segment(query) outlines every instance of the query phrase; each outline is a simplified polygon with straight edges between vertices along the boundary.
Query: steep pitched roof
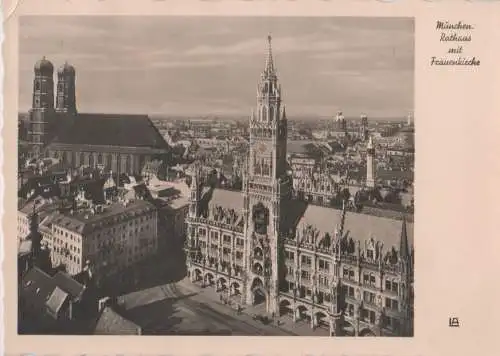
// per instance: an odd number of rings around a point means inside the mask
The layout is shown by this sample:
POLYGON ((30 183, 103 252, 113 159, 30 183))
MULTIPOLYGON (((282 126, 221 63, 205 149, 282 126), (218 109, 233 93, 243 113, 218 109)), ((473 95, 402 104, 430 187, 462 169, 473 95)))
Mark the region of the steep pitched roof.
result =
POLYGON ((58 143, 88 145, 122 146, 135 147, 145 147, 163 149, 168 149, 168 145, 147 115, 101 114, 78 114, 67 118, 68 124, 62 126, 53 142, 58 143))
POLYGON ((120 315, 110 307, 105 307, 101 313, 97 322, 97 324, 94 330, 94 335, 141 335, 141 327, 133 322, 125 318, 120 315))
POLYGON ((209 204, 210 205, 220 206, 226 208, 233 209, 238 212, 242 211, 243 207, 243 194, 239 191, 233 191, 222 189, 216 188, 211 191, 211 198, 209 204))
POLYGON ((45 309, 45 304, 49 297, 50 297, 56 286, 54 282, 50 276, 41 270, 35 267, 28 271, 22 280, 22 284, 20 287, 20 296, 29 301, 32 308, 37 310, 40 313, 44 313, 45 309))
MULTIPOLYGON (((347 212, 344 227, 344 233, 356 240, 364 241, 373 237, 376 240, 383 242, 386 248, 393 246, 397 249, 399 248, 401 231, 401 220, 397 220, 384 217, 352 212, 347 212)), ((300 220, 300 224, 313 226, 322 233, 328 233, 332 236, 335 231, 337 226, 340 226, 342 213, 340 210, 314 205, 309 205, 300 220)), ((413 244, 413 224, 406 222, 406 232, 409 246, 413 244)))

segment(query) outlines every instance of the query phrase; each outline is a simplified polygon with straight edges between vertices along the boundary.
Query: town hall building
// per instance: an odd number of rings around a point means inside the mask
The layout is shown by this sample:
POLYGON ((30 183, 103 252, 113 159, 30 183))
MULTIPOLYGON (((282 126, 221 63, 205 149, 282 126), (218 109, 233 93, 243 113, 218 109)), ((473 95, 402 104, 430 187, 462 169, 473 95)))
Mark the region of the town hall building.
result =
POLYGON ((187 267, 191 280, 204 286, 212 286, 238 303, 257 306, 270 315, 283 317, 287 315, 295 321, 308 321, 312 328, 324 328, 333 336, 413 336, 413 223, 407 222, 405 218, 393 219, 315 205, 292 197, 292 179, 287 162, 287 119, 271 48, 271 37, 269 37, 266 63, 258 85, 257 106, 250 118, 250 149, 246 164, 243 168, 243 191, 233 191, 205 186, 201 169, 198 164, 193 165, 186 243, 187 267))

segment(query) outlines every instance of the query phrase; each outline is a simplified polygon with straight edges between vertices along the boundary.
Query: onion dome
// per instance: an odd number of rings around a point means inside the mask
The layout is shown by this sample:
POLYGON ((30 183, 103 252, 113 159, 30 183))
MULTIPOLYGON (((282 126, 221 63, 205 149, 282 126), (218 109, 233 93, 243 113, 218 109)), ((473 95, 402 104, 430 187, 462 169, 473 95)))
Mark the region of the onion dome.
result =
POLYGON ((51 76, 52 76, 54 69, 54 67, 52 63, 44 57, 40 60, 38 60, 35 64, 34 69, 35 73, 44 74, 51 76))
POLYGON ((66 62, 61 66, 59 67, 58 71, 58 75, 69 75, 74 76, 75 74, 75 68, 67 62, 66 62))

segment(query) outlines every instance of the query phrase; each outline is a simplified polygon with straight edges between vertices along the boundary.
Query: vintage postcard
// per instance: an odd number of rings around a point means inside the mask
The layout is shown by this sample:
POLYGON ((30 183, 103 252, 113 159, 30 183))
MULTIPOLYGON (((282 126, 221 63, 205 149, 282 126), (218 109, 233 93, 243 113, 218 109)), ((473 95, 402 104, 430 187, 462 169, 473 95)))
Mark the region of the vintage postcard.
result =
POLYGON ((500 195, 496 180, 500 106, 495 99, 499 85, 500 4, 496 2, 364 1, 153 1, 25 2, 4 3, 3 214, 5 342, 7 354, 61 354, 283 355, 444 355, 495 354, 494 337, 498 290, 490 275, 495 269, 497 199, 500 195))

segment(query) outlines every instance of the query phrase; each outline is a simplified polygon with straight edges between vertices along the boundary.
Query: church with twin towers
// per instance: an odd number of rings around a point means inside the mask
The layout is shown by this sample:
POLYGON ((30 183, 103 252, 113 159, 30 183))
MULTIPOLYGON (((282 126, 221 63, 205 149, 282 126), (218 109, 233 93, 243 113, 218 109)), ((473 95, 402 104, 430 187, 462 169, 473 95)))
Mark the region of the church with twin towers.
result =
POLYGON ((195 164, 191 167, 190 204, 187 221, 186 252, 188 275, 192 282, 213 289, 232 302, 282 318, 288 318, 298 323, 308 323, 311 328, 324 328, 333 336, 413 336, 413 223, 402 218, 390 218, 316 205, 293 197, 293 186, 287 159, 287 118, 269 36, 264 68, 258 80, 256 105, 249 120, 250 148, 243 169, 243 186, 241 192, 206 186, 200 165, 195 164))
POLYGON ((79 111, 76 95, 77 87, 77 70, 66 61, 55 72, 54 65, 44 56, 34 64, 33 71, 32 105, 26 119, 21 121, 19 139, 28 145, 28 155, 30 159, 54 158, 60 161, 63 168, 74 169, 84 166, 101 169, 118 176, 122 174, 138 174, 149 161, 160 159, 168 162, 171 156, 171 149, 147 115, 135 115, 120 113, 83 113, 79 111), (56 84, 53 77, 57 78, 56 84))

